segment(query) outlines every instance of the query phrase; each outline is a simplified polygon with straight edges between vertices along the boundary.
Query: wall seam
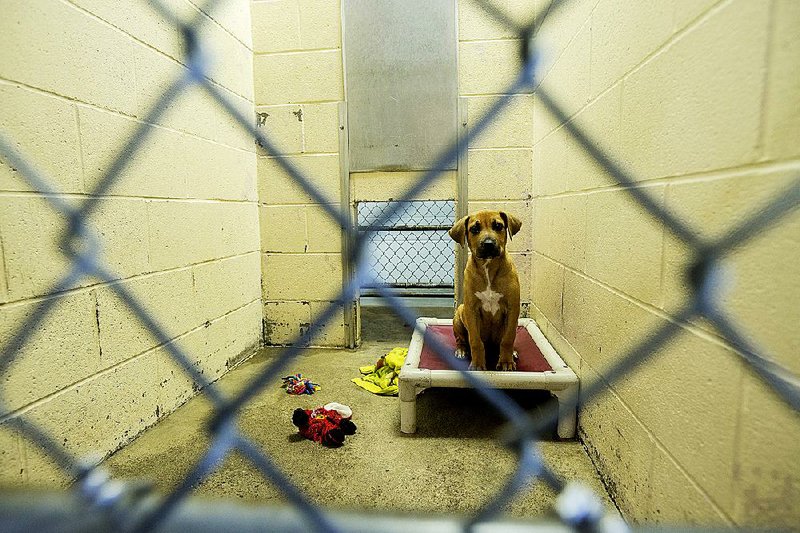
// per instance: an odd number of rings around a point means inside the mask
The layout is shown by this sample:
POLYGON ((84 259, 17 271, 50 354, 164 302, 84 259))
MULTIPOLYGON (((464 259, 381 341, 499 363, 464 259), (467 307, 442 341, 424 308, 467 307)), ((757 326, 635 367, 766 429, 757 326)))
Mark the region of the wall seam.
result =
POLYGON ((762 161, 767 157, 766 150, 766 140, 768 120, 768 113, 767 111, 770 88, 770 76, 772 61, 772 52, 775 36, 774 36, 776 12, 776 4, 773 0, 770 4, 767 26, 767 42, 765 48, 763 82, 760 111, 759 130, 758 138, 756 147, 756 161, 762 161))
POLYGON ((58 298, 74 296, 89 292, 93 289, 110 286, 115 284, 133 282, 156 276, 174 273, 211 263, 237 259, 254 254, 261 253, 261 250, 252 250, 242 253, 205 260, 187 265, 169 268, 153 272, 149 272, 138 274, 124 278, 117 279, 112 282, 99 282, 57 293, 50 293, 46 295, 37 295, 26 297, 22 299, 11 301, 0 304, 0 310, 9 309, 20 306, 40 302, 50 298, 58 298))
POLYGON ((123 112, 80 100, 79 99, 60 94, 37 87, 29 85, 23 82, 0 77, 0 85, 7 85, 26 90, 37 94, 46 95, 63 101, 68 102, 99 111, 107 112, 116 116, 129 119, 139 124, 148 124, 150 127, 184 135, 234 150, 251 154, 257 153, 255 150, 249 150, 239 147, 228 145, 212 139, 201 136, 195 133, 173 128, 160 124, 148 123, 133 115, 129 115, 123 112))
MULTIPOLYGON (((74 3, 73 0, 60 0, 65 5, 70 6, 78 11, 83 13, 91 18, 100 22, 126 36, 131 40, 148 49, 170 60, 188 70, 188 66, 176 58, 133 35, 121 28, 85 8, 74 3)), ((232 88, 228 87, 219 81, 213 79, 209 76, 205 76, 207 80, 222 89, 247 101, 252 102, 247 96, 240 94, 232 88)), ((250 50, 245 45, 244 49, 250 50)))
MULTIPOLYGON (((188 336, 207 327, 205 322, 185 332, 170 339, 168 343, 159 344, 139 353, 70 384, 56 391, 50 393, 30 403, 15 409, 0 416, 0 424, 24 414, 65 394, 100 377, 107 375, 122 367, 132 363, 157 351, 164 348, 168 344, 175 343, 188 336)), ((250 306, 262 299, 258 297, 207 322, 213 324, 222 320, 230 315, 250 306)))

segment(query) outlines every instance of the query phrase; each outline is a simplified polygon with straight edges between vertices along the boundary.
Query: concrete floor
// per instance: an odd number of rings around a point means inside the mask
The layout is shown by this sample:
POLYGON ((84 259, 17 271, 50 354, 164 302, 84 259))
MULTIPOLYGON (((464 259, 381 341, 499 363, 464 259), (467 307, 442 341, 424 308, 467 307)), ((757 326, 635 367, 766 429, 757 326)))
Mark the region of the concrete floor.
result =
MULTIPOLYGON (((429 389, 418 400, 418 433, 404 436, 399 430, 398 398, 372 395, 349 381, 358 375, 358 367, 372 363, 390 348, 407 345, 412 330, 401 326, 393 315, 382 307, 362 307, 363 345, 356 350, 310 349, 291 365, 285 373, 301 372, 321 384, 322 390, 311 396, 290 396, 275 382, 244 409, 239 420, 242 431, 274 458, 281 468, 312 500, 324 506, 367 511, 462 514, 474 512, 499 490, 515 466, 515 457, 495 441, 503 420, 472 391, 456 389, 429 389), (311 408, 334 400, 352 407, 358 430, 340 449, 329 449, 299 437, 290 419, 296 407, 311 408)), ((106 461, 106 467, 117 476, 154 479, 159 489, 166 490, 177 484, 209 443, 203 428, 211 410, 209 403, 203 395, 196 397, 106 461)), ((232 454, 196 491, 198 495, 275 503, 285 499, 245 458, 232 454)), ((542 455, 562 478, 582 481, 603 497, 609 509, 614 508, 590 460, 579 441, 559 441, 551 434, 541 445, 542 455)), ((550 511, 554 494, 539 483, 507 505, 506 512, 511 517, 538 517, 550 511)), ((241 389, 281 351, 268 347, 217 382, 223 391, 231 395, 241 389)), ((520 391, 514 396, 529 412, 538 413, 553 406, 546 393, 520 391)), ((419 308, 420 315, 449 317, 451 308, 419 308)))

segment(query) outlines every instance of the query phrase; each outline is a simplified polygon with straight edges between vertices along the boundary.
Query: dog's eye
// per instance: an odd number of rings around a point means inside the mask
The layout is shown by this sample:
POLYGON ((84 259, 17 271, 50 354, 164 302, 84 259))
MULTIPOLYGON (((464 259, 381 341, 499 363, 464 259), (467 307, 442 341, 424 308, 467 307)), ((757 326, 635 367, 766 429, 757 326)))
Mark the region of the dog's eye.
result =
POLYGON ((480 225, 476 224, 477 225, 473 225, 470 229, 470 233, 474 234, 472 235, 477 235, 480 231, 480 225))
POLYGON ((503 224, 499 222, 496 221, 492 223, 492 227, 494 231, 499 232, 503 230, 503 224))

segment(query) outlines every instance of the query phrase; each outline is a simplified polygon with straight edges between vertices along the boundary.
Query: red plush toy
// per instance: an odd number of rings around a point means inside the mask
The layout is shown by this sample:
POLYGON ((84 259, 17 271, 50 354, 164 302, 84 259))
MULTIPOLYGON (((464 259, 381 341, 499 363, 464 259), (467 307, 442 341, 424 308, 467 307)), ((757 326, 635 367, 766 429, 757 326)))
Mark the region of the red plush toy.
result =
POLYGON ((333 402, 322 407, 318 407, 312 410, 306 410, 299 408, 294 411, 292 419, 294 425, 299 428, 299 433, 306 438, 330 447, 337 447, 343 445, 346 435, 353 435, 356 430, 355 424, 351 421, 352 411, 348 406, 333 402))

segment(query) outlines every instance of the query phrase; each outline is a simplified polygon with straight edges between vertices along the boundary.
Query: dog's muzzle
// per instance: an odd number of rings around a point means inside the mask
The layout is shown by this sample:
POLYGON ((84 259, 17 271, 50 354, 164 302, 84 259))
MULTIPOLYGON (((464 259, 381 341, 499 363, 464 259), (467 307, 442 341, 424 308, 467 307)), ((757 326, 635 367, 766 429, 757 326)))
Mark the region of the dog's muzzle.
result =
POLYGON ((499 256, 500 250, 497 241, 494 239, 488 237, 479 242, 476 251, 476 255, 481 259, 494 257, 499 256))

